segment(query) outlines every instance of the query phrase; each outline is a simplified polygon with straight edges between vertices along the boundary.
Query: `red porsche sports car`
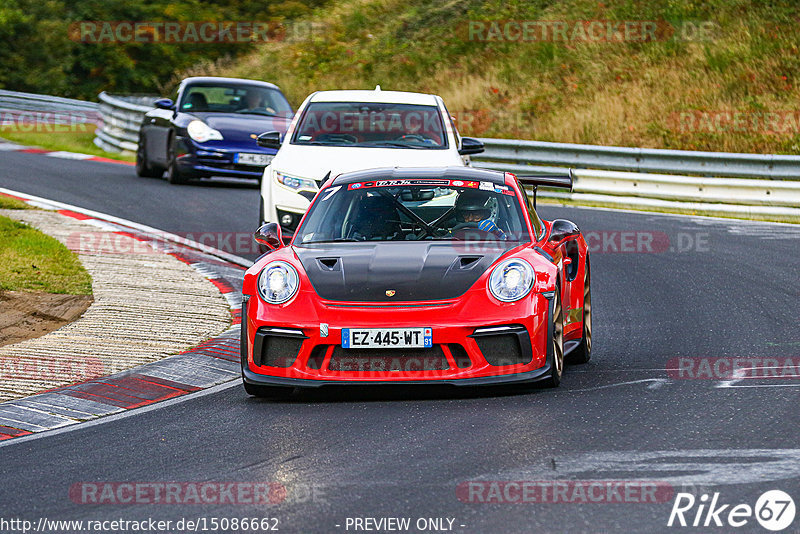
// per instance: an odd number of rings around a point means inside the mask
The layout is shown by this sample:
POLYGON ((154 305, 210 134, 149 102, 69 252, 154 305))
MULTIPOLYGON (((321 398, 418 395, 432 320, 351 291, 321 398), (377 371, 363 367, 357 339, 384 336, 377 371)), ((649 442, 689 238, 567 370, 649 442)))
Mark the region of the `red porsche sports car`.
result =
POLYGON ((241 358, 244 387, 251 396, 283 396, 297 387, 354 384, 397 383, 443 383, 468 386, 510 383, 560 385, 565 358, 578 363, 589 361, 592 347, 590 265, 586 242, 576 224, 566 220, 543 221, 535 211, 536 186, 572 187, 572 176, 517 177, 509 173, 463 167, 445 168, 389 168, 352 172, 328 179, 318 193, 289 244, 284 246, 280 228, 273 222, 256 231, 256 240, 272 249, 249 268, 244 278, 241 338, 241 358), (525 184, 533 189, 533 195, 526 195, 525 184))

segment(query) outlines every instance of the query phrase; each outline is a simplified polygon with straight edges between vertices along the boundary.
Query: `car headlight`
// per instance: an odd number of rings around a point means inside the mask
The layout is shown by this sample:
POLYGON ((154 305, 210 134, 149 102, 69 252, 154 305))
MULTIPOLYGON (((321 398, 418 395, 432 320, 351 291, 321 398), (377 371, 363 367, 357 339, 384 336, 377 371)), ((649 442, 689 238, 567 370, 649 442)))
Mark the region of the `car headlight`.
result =
POLYGON ((313 180, 290 176, 274 170, 274 174, 276 182, 289 188, 295 190, 303 188, 310 189, 317 189, 316 182, 313 180))
POLYGON ((292 298, 298 290, 299 284, 299 278, 296 269, 288 263, 281 261, 276 261, 269 264, 260 272, 257 285, 258 291, 263 300, 271 304, 280 304, 285 302, 292 298))
POLYGON ((222 140, 223 136, 219 131, 212 128, 205 123, 199 120, 192 120, 187 127, 187 133, 194 141, 203 142, 210 140, 222 140))
POLYGON ((488 285, 490 291, 494 297, 503 302, 512 302, 521 299, 529 293, 533 285, 534 277, 534 271, 530 264, 526 261, 518 258, 512 258, 502 262, 495 267, 490 276, 488 285))

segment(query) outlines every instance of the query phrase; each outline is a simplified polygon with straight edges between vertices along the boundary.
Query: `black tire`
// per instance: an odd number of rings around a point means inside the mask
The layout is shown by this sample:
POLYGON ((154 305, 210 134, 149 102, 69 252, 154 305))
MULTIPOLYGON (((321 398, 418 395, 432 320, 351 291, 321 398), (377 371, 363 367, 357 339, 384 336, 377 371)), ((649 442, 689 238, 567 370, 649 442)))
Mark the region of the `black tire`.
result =
POLYGON ((573 364, 583 364, 589 362, 591 358, 592 346, 592 323, 591 290, 590 266, 587 255, 584 285, 583 327, 583 335, 580 344, 568 355, 568 363, 573 364))
POLYGON ((290 397, 294 390, 292 387, 280 386, 272 386, 254 385, 243 381, 244 389, 249 395, 260 398, 286 399, 286 398, 290 397))
POLYGON ((175 152, 175 140, 174 135, 171 135, 168 144, 168 166, 166 172, 166 178, 169 183, 175 185, 182 185, 188 182, 188 178, 184 175, 183 175, 178 167, 175 152))
POLYGON ((137 146, 136 161, 135 166, 136 172, 139 177, 156 178, 163 176, 163 170, 152 167, 147 156, 146 145, 145 141, 141 136, 137 146))
POLYGON ((564 354, 563 327, 564 321, 561 300, 560 288, 557 284, 553 302, 553 320, 552 335, 549 341, 551 344, 551 351, 553 355, 553 361, 551 361, 551 370, 542 384, 545 387, 554 388, 559 386, 562 377, 564 366, 564 354))

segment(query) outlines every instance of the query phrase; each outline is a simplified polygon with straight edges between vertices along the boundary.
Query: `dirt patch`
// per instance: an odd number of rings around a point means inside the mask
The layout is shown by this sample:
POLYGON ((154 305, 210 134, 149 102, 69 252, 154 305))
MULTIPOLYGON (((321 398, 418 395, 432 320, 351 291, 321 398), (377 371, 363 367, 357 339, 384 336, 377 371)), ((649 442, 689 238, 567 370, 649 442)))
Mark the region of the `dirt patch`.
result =
POLYGON ((39 337, 57 329, 79 318, 86 310, 93 301, 92 295, 82 295, 55 294, 39 292, 9 291, 0 291, 0 346, 8 345, 29 339, 39 337))

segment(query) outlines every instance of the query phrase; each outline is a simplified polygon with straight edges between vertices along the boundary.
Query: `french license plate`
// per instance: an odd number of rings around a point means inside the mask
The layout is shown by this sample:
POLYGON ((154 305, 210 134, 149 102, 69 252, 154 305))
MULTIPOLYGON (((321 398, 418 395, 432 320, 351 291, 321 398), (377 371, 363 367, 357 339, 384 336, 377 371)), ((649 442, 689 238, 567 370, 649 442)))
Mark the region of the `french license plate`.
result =
POLYGON ((264 166, 268 165, 275 156, 268 154, 246 153, 236 153, 234 156, 234 163, 245 165, 264 166))
POLYGON ((424 328, 402 328, 398 329, 386 328, 373 328, 369 329, 347 328, 342 328, 342 348, 432 348, 432 328, 426 327, 424 328))

